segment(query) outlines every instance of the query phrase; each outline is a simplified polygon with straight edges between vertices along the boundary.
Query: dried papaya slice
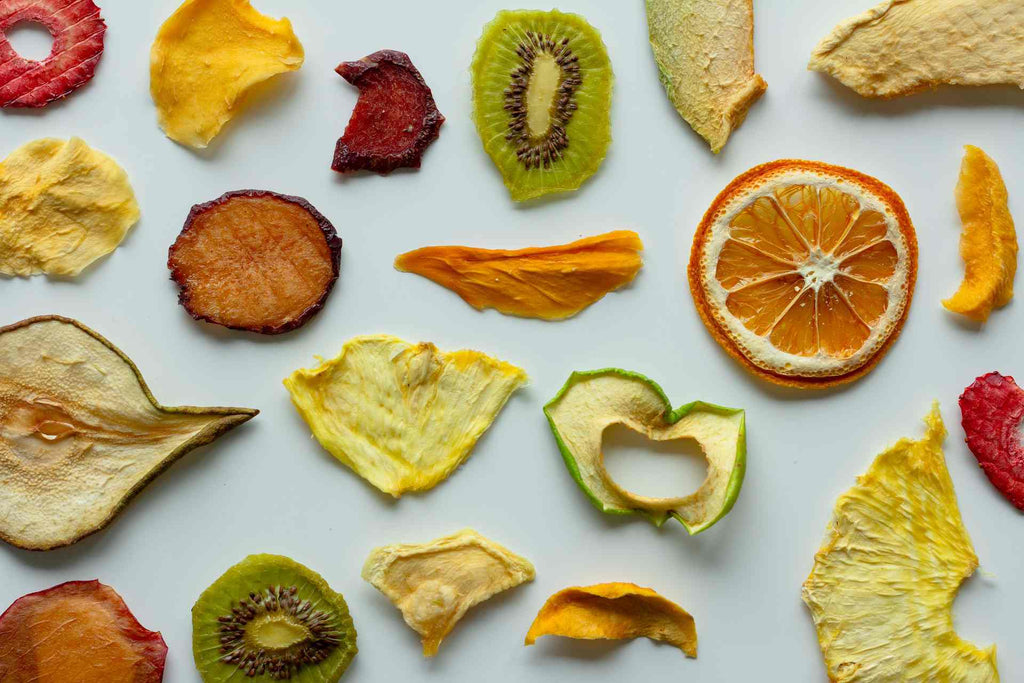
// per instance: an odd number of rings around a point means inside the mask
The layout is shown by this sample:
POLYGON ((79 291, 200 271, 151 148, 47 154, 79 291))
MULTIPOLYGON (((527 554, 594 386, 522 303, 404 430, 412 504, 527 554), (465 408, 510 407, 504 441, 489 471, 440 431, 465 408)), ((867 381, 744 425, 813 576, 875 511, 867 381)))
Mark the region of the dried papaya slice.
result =
POLYGON ((45 550, 68 545, 105 527, 146 484, 189 451, 216 440, 219 436, 254 417, 259 411, 245 408, 162 407, 155 401, 135 364, 108 341, 77 321, 55 316, 29 319, 0 329, 0 539, 24 549, 45 550))
POLYGON ((604 583, 583 587, 570 587, 551 596, 542 607, 527 633, 525 644, 530 646, 541 636, 552 635, 581 639, 631 639, 642 637, 665 642, 682 650, 687 657, 697 658, 697 636, 694 618, 682 608, 651 589, 628 583, 604 583))
POLYGON ((1004 376, 997 372, 991 372, 976 379, 959 398, 966 443, 992 484, 1017 508, 1024 510, 1024 425, 1024 390, 1009 376, 1004 376))
POLYGON ((397 270, 418 274, 454 291, 475 309, 494 308, 504 314, 555 320, 571 317, 602 298, 606 294, 630 283, 644 264, 640 255, 643 245, 637 234, 631 231, 615 231, 561 245, 511 250, 480 249, 459 246, 424 247, 398 256, 394 264, 397 270))
POLYGON ((147 630, 137 621, 120 596, 111 588, 95 580, 68 582, 19 598, 0 617, 0 680, 11 683, 160 683, 163 679, 167 647, 160 633, 147 630))
POLYGON ((437 109, 431 91, 407 54, 393 50, 381 50, 359 60, 341 63, 336 69, 337 73, 359 89, 359 98, 343 135, 337 142, 332 168, 341 173, 366 170, 385 175, 400 167, 419 168, 423 152, 439 136, 439 130, 445 119, 437 109))
POLYGON ((440 644, 469 609, 501 592, 533 580, 535 576, 534 567, 529 561, 470 529, 466 529, 424 544, 399 544, 380 547, 372 551, 362 570, 362 577, 380 591, 400 609, 407 624, 422 636, 423 654, 428 657, 436 656, 440 644))
POLYGON ((302 326, 322 308, 339 275, 341 242, 331 222, 304 199, 263 190, 239 190, 224 194, 220 198, 193 207, 178 238, 170 248, 168 262, 172 278, 180 287, 179 303, 195 318, 231 328, 266 334, 280 334, 302 326))

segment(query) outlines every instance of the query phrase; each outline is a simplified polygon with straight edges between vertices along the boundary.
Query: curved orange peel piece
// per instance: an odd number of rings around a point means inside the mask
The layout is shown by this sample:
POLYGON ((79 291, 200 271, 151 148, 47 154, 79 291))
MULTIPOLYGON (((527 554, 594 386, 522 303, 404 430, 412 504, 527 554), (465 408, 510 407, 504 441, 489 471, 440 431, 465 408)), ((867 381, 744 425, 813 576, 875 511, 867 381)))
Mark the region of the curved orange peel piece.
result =
POLYGON ((525 644, 530 646, 539 638, 546 635, 554 635, 579 639, 633 639, 641 636, 668 643, 682 650, 687 657, 697 658, 697 637, 694 619, 689 613, 651 589, 632 584, 615 582, 599 584, 586 587, 570 587, 551 596, 542 607, 526 635, 525 644))

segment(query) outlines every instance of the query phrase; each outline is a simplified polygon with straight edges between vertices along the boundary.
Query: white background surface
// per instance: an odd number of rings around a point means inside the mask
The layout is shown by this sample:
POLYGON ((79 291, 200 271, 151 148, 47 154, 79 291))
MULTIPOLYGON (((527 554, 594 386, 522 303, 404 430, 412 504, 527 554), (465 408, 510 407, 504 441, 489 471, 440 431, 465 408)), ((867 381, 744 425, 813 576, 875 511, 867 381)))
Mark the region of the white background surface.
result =
MULTIPOLYGON (((513 204, 480 144, 471 119, 470 63, 478 35, 505 0, 359 2, 258 0, 261 11, 290 17, 307 53, 303 70, 280 78, 203 153, 189 152, 161 135, 148 92, 148 50, 159 24, 176 8, 178 0, 104 0, 107 48, 93 81, 65 101, 37 112, 0 113, 1 155, 36 137, 77 135, 116 158, 128 171, 142 207, 142 220, 119 249, 75 281, 1 280, 2 324, 49 312, 73 316, 106 336, 135 360, 158 400, 167 405, 243 405, 260 408, 261 416, 176 464, 147 488, 108 529, 66 549, 41 554, 0 547, 0 605, 65 580, 98 578, 118 590, 145 627, 162 631, 170 649, 165 681, 197 681, 191 655, 190 609, 198 594, 231 565, 253 552, 284 553, 320 572, 348 600, 359 634, 359 650, 345 681, 424 681, 823 680, 825 675, 811 620, 799 596, 836 499, 887 443, 918 434, 931 400, 940 399, 949 430, 947 459, 982 568, 964 587, 954 607, 958 632, 980 646, 996 643, 1004 681, 1024 680, 1018 616, 1024 600, 1024 520, 988 483, 963 443, 956 397, 975 376, 995 369, 1024 378, 1024 310, 1016 300, 980 330, 960 323, 938 303, 956 289, 962 274, 953 191, 965 142, 979 145, 1000 164, 1019 224, 1024 223, 1024 94, 1012 88, 942 91, 889 102, 868 101, 804 67, 812 48, 836 23, 871 6, 871 0, 757 2, 755 58, 770 88, 717 158, 673 111, 657 80, 641 1, 565 0, 558 7, 581 13, 602 32, 616 71, 612 146, 602 169, 578 193, 523 207, 513 204), (919 233, 920 271, 914 303, 903 335, 875 372, 848 388, 818 394, 776 389, 751 378, 713 342, 697 318, 684 275, 692 234, 708 204, 730 179, 754 164, 782 157, 815 159, 850 166, 880 178, 903 196, 919 233), (533 382, 512 399, 462 468, 432 491, 393 502, 350 472, 311 440, 279 380, 317 355, 332 357, 350 336, 381 331, 447 348, 475 348, 523 366, 533 382), (643 372, 660 383, 676 405, 698 399, 747 409, 749 465, 735 510, 711 530, 691 539, 677 523, 658 530, 642 519, 605 517, 592 507, 566 471, 540 409, 572 371, 612 365, 643 372), (192 321, 179 306, 164 261, 191 205, 248 186, 304 196, 333 221, 344 241, 340 282, 320 315, 297 333, 265 338, 192 321), (566 322, 548 323, 476 312, 448 290, 390 267, 396 253, 433 243, 512 248, 559 243, 616 228, 635 228, 646 243, 645 267, 635 283, 566 322), (535 562, 538 580, 471 610, 431 661, 422 658, 417 637, 387 600, 358 576, 370 548, 391 542, 422 542, 470 525, 535 562), (447 120, 419 171, 340 178, 328 166, 358 93, 331 70, 339 62, 385 48, 407 51, 423 74, 447 120), (699 660, 653 642, 587 643, 549 637, 526 649, 521 640, 544 598, 559 588, 605 581, 630 581, 652 587, 695 614, 700 640, 699 660)), ((612 454, 611 468, 643 493, 662 494, 695 487, 700 478, 692 463, 632 451, 635 468, 612 454)))

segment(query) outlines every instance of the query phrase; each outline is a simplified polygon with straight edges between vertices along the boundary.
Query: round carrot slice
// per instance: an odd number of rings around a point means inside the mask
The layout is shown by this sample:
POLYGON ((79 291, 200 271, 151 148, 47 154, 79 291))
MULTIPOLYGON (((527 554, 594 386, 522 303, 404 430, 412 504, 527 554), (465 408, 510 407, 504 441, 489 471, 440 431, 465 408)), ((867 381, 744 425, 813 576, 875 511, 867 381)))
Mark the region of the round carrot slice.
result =
POLYGON ((694 238, 689 267, 689 283, 699 314, 716 341, 751 372, 773 383, 805 388, 826 387, 858 379, 874 367, 898 335, 909 310, 917 273, 917 238, 904 204, 895 192, 877 179, 843 167, 801 160, 780 160, 753 168, 738 177, 718 195, 703 218, 694 238))

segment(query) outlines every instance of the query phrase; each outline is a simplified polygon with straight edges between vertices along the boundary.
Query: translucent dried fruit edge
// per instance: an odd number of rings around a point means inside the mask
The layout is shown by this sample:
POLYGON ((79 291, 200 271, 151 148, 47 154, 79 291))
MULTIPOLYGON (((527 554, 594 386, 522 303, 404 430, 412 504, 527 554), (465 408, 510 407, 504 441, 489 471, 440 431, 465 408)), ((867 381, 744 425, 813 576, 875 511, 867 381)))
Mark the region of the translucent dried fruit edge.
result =
POLYGON ((445 119, 437 109, 431 91, 407 54, 392 50, 381 50, 355 62, 344 62, 337 67, 336 72, 359 89, 359 99, 343 135, 337 142, 332 168, 338 172, 365 170, 386 174, 400 167, 419 168, 424 151, 438 136, 439 130, 445 119))
POLYGON ((139 623, 118 594, 111 588, 96 581, 72 581, 19 598, 0 617, 0 681, 14 683, 161 683, 163 676, 167 647, 160 633, 147 630, 139 623))
POLYGON ((962 425, 968 446, 992 484, 1017 508, 1024 510, 1024 389, 1017 385, 1013 378, 992 372, 976 379, 960 396, 959 401, 962 417, 962 425))

